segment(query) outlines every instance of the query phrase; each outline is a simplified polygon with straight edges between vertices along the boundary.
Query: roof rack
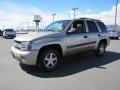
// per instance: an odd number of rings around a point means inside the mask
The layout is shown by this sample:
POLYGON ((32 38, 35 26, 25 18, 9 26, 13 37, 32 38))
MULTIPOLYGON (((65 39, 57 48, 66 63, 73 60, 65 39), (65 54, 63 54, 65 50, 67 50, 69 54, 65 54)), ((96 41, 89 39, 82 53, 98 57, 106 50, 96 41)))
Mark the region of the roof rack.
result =
POLYGON ((92 20, 93 20, 102 21, 98 19, 86 18, 83 17, 79 19, 81 19, 92 20))

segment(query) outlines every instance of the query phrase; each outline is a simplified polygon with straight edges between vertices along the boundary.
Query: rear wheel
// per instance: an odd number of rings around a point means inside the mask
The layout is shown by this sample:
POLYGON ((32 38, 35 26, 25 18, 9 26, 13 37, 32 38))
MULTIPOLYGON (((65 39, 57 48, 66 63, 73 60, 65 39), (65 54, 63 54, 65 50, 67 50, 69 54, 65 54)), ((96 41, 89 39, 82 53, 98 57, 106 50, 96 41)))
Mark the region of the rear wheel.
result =
POLYGON ((97 49, 96 48, 95 55, 98 57, 102 57, 104 55, 106 46, 104 42, 100 42, 97 49))
POLYGON ((45 71, 53 71, 54 70, 59 66, 60 62, 60 55, 56 49, 52 48, 46 48, 44 49, 39 53, 37 62, 37 66, 40 68, 45 71))

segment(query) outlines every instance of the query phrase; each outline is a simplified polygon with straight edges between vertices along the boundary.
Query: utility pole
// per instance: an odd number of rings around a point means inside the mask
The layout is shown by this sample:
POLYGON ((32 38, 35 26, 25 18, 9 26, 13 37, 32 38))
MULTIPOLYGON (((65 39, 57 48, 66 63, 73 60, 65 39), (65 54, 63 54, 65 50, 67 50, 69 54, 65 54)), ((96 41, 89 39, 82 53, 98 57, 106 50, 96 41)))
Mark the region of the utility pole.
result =
POLYGON ((43 28, 43 18, 41 16, 41 31, 43 28))
POLYGON ((118 0, 116 0, 116 5, 115 16, 115 30, 117 30, 117 12, 118 0))
POLYGON ((53 23, 54 21, 54 19, 56 14, 52 14, 53 18, 53 23))
POLYGON ((71 19, 71 13, 68 13, 68 18, 71 19))
MULTIPOLYGON (((54 23, 54 19, 56 14, 52 14, 53 18, 53 23, 54 23)), ((54 29, 54 24, 53 25, 53 31, 54 29)))
POLYGON ((72 9, 74 12, 74 20, 76 17, 76 10, 78 10, 78 7, 72 9))
POLYGON ((26 30, 28 34, 29 28, 29 22, 26 22, 26 30))

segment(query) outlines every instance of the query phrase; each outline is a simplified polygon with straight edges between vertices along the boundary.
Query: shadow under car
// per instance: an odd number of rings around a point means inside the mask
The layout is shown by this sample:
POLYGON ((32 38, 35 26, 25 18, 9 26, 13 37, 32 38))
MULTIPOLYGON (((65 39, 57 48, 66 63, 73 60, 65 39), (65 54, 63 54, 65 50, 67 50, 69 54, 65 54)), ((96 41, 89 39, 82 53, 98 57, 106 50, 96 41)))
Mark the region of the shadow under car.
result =
POLYGON ((99 58, 95 57, 93 54, 93 53, 82 54, 78 54, 73 56, 65 57, 62 63, 61 67, 51 72, 45 72, 33 66, 23 65, 25 64, 20 64, 21 68, 27 73, 37 77, 46 78, 52 78, 63 77, 75 74, 86 70, 94 68, 107 69, 107 68, 102 65, 105 65, 111 63, 120 59, 120 53, 108 51, 106 51, 106 53, 103 57, 99 58))

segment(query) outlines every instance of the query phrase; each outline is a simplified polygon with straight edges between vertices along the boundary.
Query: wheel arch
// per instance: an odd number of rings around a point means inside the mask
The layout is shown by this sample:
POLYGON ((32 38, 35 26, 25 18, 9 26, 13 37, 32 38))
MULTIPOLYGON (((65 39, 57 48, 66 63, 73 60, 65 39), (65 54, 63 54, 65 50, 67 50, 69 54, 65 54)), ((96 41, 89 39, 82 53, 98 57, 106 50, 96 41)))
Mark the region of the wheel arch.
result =
POLYGON ((46 48, 53 48, 59 51, 57 52, 61 52, 60 53, 61 58, 63 58, 63 52, 62 48, 60 44, 49 44, 51 45, 46 45, 40 48, 38 53, 37 58, 37 60, 40 53, 41 52, 46 48))
POLYGON ((107 40, 106 39, 102 39, 102 41, 101 39, 99 43, 102 42, 104 43, 107 48, 107 40))

